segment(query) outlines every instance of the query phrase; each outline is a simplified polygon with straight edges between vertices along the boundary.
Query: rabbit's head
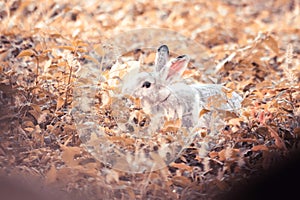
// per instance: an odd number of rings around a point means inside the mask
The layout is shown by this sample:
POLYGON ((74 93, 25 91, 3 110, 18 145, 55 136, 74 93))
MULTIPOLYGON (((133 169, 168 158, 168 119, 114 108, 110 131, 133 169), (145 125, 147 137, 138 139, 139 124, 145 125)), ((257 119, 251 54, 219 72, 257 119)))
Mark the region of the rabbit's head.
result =
POLYGON ((178 57, 169 61, 169 50, 166 45, 162 45, 157 49, 155 61, 155 68, 153 72, 138 72, 138 68, 130 72, 126 76, 122 85, 122 94, 128 94, 141 99, 142 103, 147 105, 154 106, 159 104, 167 100, 172 93, 172 89, 170 86, 174 83, 181 79, 180 77, 186 68, 189 61, 188 56, 184 55, 178 57))

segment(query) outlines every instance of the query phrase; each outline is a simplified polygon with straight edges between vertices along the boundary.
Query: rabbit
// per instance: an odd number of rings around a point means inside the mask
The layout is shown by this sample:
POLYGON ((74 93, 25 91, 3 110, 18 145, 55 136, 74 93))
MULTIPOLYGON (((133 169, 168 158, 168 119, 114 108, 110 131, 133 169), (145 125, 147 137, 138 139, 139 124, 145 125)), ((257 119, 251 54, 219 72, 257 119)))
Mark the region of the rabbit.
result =
POLYGON ((134 71, 129 73, 123 80, 121 88, 122 93, 131 95, 136 98, 140 98, 143 108, 154 115, 159 113, 163 113, 163 115, 169 117, 169 120, 181 119, 181 124, 188 129, 196 127, 206 127, 208 128, 211 117, 211 111, 237 111, 241 106, 242 97, 233 91, 230 98, 227 97, 227 88, 219 84, 187 84, 181 77, 189 62, 189 57, 186 55, 181 55, 174 59, 169 60, 169 49, 167 45, 161 45, 157 50, 155 59, 154 70, 153 72, 141 72, 137 69, 134 71), (202 110, 206 110, 203 115, 200 114, 202 110))

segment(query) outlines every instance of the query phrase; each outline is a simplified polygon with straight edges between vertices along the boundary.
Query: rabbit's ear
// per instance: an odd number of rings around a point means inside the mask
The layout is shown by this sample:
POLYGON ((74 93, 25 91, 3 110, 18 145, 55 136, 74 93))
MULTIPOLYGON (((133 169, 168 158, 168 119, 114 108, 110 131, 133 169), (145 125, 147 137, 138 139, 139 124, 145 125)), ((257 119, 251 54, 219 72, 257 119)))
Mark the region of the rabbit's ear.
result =
POLYGON ((189 61, 189 57, 186 55, 182 55, 180 56, 179 56, 173 60, 172 60, 166 65, 165 69, 161 71, 161 74, 162 78, 168 82, 172 82, 174 80, 178 79, 182 75, 185 70, 187 66, 189 61))
POLYGON ((155 63, 156 72, 158 72, 165 66, 169 59, 169 50, 167 45, 161 45, 157 50, 156 54, 155 63))

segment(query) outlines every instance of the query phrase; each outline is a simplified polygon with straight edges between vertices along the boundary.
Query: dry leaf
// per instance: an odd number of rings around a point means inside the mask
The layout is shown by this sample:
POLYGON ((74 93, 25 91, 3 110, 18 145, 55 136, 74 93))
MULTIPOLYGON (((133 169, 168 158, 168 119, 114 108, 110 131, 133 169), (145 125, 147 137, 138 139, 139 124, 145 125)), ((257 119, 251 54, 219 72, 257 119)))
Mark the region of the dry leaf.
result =
POLYGON ((210 112, 210 110, 204 109, 202 109, 199 113, 199 118, 200 118, 205 114, 209 112, 210 112))
POLYGON ((31 108, 33 108, 33 110, 29 110, 28 112, 33 115, 36 120, 37 120, 37 122, 40 117, 42 113, 40 106, 35 104, 31 104, 31 108))
POLYGON ((174 176, 173 178, 172 176, 172 180, 174 184, 174 185, 179 186, 183 188, 184 188, 190 185, 191 184, 191 180, 186 177, 182 176, 174 176))
POLYGON ((56 110, 60 110, 58 109, 62 108, 63 104, 64 106, 65 101, 62 97, 58 97, 57 100, 56 110))
POLYGON ((73 46, 58 46, 57 48, 63 49, 71 51, 75 51, 75 47, 73 46))
POLYGON ((18 54, 17 58, 18 56, 18 58, 28 56, 30 57, 31 56, 36 56, 36 53, 31 49, 27 49, 22 51, 18 54))
POLYGON ((70 147, 62 145, 60 146, 62 150, 62 159, 66 164, 67 165, 71 167, 77 166, 79 161, 75 160, 74 156, 76 155, 80 155, 81 151, 82 150, 78 147, 70 147))
POLYGON ((183 163, 171 163, 170 166, 173 167, 183 170, 191 171, 192 169, 192 167, 187 165, 183 163))
POLYGON ((100 56, 104 56, 105 55, 105 51, 102 46, 101 44, 98 44, 94 45, 94 47, 95 52, 97 52, 100 56))
MULTIPOLYGON (((51 1, 41 4, 36 1, 3 1, 0 10, 0 123, 3 134, 0 134, 0 162, 5 174, 27 175, 45 180, 45 183, 53 185, 83 199, 95 198, 102 199, 213 199, 219 197, 242 179, 246 180, 260 170, 276 166, 276 159, 284 160, 289 151, 299 145, 299 88, 298 83, 300 66, 298 62, 299 54, 299 6, 293 2, 279 1, 272 3, 272 9, 265 9, 265 2, 261 1, 205 1, 205 3, 188 1, 171 1, 160 6, 150 1, 133 2, 109 1, 86 3, 75 1, 51 1), (233 90, 244 96, 241 112, 236 116, 228 115, 218 111, 214 113, 214 108, 228 100, 219 96, 212 97, 208 103, 212 110, 201 110, 198 116, 204 118, 212 113, 212 118, 225 117, 225 129, 217 128, 218 135, 214 135, 210 126, 191 133, 186 129, 175 141, 177 127, 181 127, 180 120, 166 121, 165 130, 158 133, 153 137, 145 139, 119 129, 115 122, 116 117, 122 110, 124 106, 120 105, 117 113, 111 108, 114 103, 112 92, 119 93, 123 78, 129 70, 135 68, 150 71, 154 62, 155 48, 164 43, 170 46, 171 58, 184 54, 190 57, 191 61, 183 75, 187 84, 195 81, 201 83, 220 83, 231 89, 226 95, 231 98, 233 90), (101 150, 102 143, 108 142, 120 149, 116 154, 116 158, 124 149, 135 155, 137 149, 145 151, 146 162, 157 162, 160 168, 166 165, 165 160, 173 153, 184 148, 176 162, 157 171, 135 174, 107 169, 111 167, 128 168, 132 167, 128 157, 117 159, 115 163, 95 161, 89 151, 101 150), (82 105, 80 120, 67 119, 80 98, 85 103, 94 98, 97 105, 92 109, 89 103, 82 105), (96 114, 95 118, 87 120, 84 127, 79 126, 75 128, 75 123, 88 117, 87 112, 91 110, 96 114), (154 23, 158 31, 147 30, 138 34, 132 34, 135 27, 151 27, 154 23), (158 154, 149 154, 149 150, 159 137, 158 154), (84 87, 88 95, 75 94, 78 87, 84 87), (90 85, 97 90, 97 94, 89 96, 90 85), (79 144, 87 145, 89 152, 83 152, 79 144), (143 147, 138 146, 136 140, 141 138, 143 147), (188 141, 189 145, 183 146, 183 140, 188 141), (172 30, 174 34, 166 34, 167 30, 172 30), (119 63, 110 66, 118 58, 119 63), (93 129, 100 129, 101 135, 93 129), (82 136, 85 131, 90 133, 82 136), (272 34, 265 32, 272 30, 272 34), (164 131, 171 131, 167 135, 164 131), (166 150, 159 149, 166 146, 166 150)), ((140 122, 147 117, 141 110, 143 106, 140 100, 132 97, 127 97, 133 104, 129 109, 140 122)), ((100 160, 107 154, 101 154, 100 160)), ((103 160, 112 160, 108 157, 103 160)))
POLYGON ((279 54, 279 50, 277 41, 271 36, 268 36, 264 41, 264 43, 266 43, 268 47, 278 55, 279 54))
POLYGON ((270 132, 271 136, 275 139, 275 143, 278 148, 282 149, 287 150, 286 146, 284 142, 279 136, 277 132, 272 128, 269 126, 268 125, 268 129, 270 132))
POLYGON ((252 147, 251 150, 254 151, 267 151, 268 149, 268 147, 264 145, 256 145, 252 147))
POLYGON ((56 181, 57 177, 57 170, 55 166, 53 165, 52 165, 49 171, 48 171, 45 176, 46 180, 45 178, 45 183, 48 185, 54 183, 56 181))

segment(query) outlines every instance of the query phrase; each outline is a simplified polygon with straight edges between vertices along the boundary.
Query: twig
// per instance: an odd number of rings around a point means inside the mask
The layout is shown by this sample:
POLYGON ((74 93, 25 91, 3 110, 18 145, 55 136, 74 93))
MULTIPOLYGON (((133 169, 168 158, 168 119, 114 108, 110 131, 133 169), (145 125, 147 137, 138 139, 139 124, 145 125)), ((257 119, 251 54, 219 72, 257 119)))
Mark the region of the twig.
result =
POLYGON ((39 58, 37 54, 35 57, 37 62, 36 71, 36 86, 38 83, 39 69, 39 58))
POLYGON ((69 62, 66 62, 70 69, 68 80, 66 91, 65 96, 64 108, 65 107, 67 106, 68 99, 68 95, 71 81, 72 73, 72 69, 74 68, 67 63, 69 62))
POLYGON ((281 139, 276 131, 268 125, 266 125, 266 126, 270 132, 271 136, 275 139, 275 142, 276 146, 282 149, 287 150, 287 148, 283 140, 281 139))
POLYGON ((226 63, 230 61, 236 56, 236 52, 234 52, 229 55, 229 56, 219 63, 218 64, 216 67, 215 72, 215 73, 219 72, 219 71, 226 63))

